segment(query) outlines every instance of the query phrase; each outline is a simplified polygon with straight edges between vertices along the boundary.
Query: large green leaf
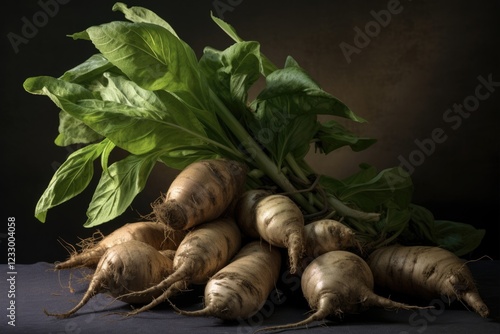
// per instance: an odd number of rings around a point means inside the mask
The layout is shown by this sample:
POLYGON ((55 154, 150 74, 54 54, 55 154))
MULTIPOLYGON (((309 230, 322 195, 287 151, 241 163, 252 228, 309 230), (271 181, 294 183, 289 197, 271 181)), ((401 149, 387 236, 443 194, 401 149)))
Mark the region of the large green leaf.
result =
POLYGON ((109 221, 119 216, 130 206, 137 194, 142 191, 153 168, 157 160, 157 154, 139 156, 135 155, 130 155, 125 158, 110 165, 107 171, 103 171, 91 202, 87 211, 88 221, 83 225, 86 227, 93 227, 109 221))
POLYGON ((203 131, 203 127, 192 112, 191 107, 172 94, 164 92, 161 101, 155 98, 153 92, 144 90, 133 83, 117 80, 108 88, 102 88, 102 92, 112 89, 113 93, 104 94, 106 97, 117 100, 121 99, 119 86, 126 91, 126 96, 122 103, 113 101, 104 101, 95 97, 89 90, 83 90, 86 94, 81 93, 82 88, 76 89, 77 85, 56 78, 42 77, 41 82, 33 85, 49 97, 62 109, 81 121, 101 135, 109 139, 118 146, 134 154, 139 155, 154 151, 174 149, 179 146, 186 146, 205 145, 209 140, 203 131), (77 92, 75 96, 73 88, 77 92))
POLYGON ((107 80, 107 84, 96 88, 99 92, 103 100, 116 102, 140 108, 145 108, 154 112, 160 115, 167 113, 169 118, 172 118, 174 123, 210 139, 215 143, 222 143, 232 148, 232 144, 222 129, 219 121, 214 113, 208 110, 202 110, 191 105, 187 105, 176 96, 167 91, 152 91, 141 88, 138 85, 122 76, 115 76, 105 72, 104 76, 107 80))
POLYGON ((148 23, 135 23, 114 21, 103 25, 90 27, 86 30, 90 38, 98 50, 133 81, 143 88, 150 90, 167 90, 181 96, 189 103, 201 107, 209 99, 207 90, 201 78, 196 57, 194 51, 169 30, 159 25, 148 23))
MULTIPOLYGON (((110 101, 92 100, 86 100, 75 103, 61 98, 61 102, 65 109, 97 132, 113 141, 116 145, 134 154, 140 155, 157 150, 170 150, 187 144, 203 146, 205 137, 186 125, 178 124, 174 118, 156 114, 147 109, 143 109, 110 101)), ((176 115, 182 115, 182 112, 187 112, 183 115, 190 117, 186 107, 173 97, 172 104, 178 103, 176 110, 180 112, 176 115)), ((194 124, 195 119, 191 118, 194 124)))
POLYGON ((72 79, 82 78, 91 68, 84 65, 85 69, 75 70, 73 74, 63 75, 63 79, 57 79, 47 76, 34 77, 26 79, 23 85, 24 89, 31 94, 42 95, 47 95, 46 92, 49 91, 53 94, 47 96, 62 110, 59 114, 59 134, 55 141, 56 145, 63 146, 74 144, 85 144, 92 143, 103 138, 102 136, 91 129, 80 120, 71 115, 64 110, 59 101, 55 96, 70 96, 75 100, 94 99, 100 96, 83 85, 71 82, 72 79))
POLYGON ((70 154, 66 160, 57 170, 53 176, 48 186, 40 198, 35 209, 35 217, 45 223, 47 212, 49 209, 65 202, 79 194, 86 188, 92 179, 94 170, 93 163, 101 154, 107 144, 107 139, 98 144, 92 144, 82 148, 70 154))
POLYGON ((141 22, 145 23, 149 23, 158 25, 166 29, 171 32, 174 36, 178 37, 176 33, 170 24, 169 24, 155 13, 143 7, 137 6, 127 7, 127 5, 120 2, 116 2, 112 8, 113 11, 119 11, 123 13, 128 20, 139 23, 141 22))
MULTIPOLYGON (((108 71, 112 71, 119 74, 121 72, 101 54, 94 54, 82 63, 67 71, 59 78, 72 83, 79 84, 87 89, 92 90, 94 83, 103 78, 103 74, 108 71)), ((73 144, 87 144, 102 139, 102 137, 82 122, 64 111, 61 111, 59 117, 59 134, 55 141, 58 146, 65 146, 73 144)))
POLYGON ((353 113, 346 105, 336 98, 322 90, 318 85, 290 56, 283 69, 276 70, 266 77, 266 87, 257 97, 251 106, 255 111, 255 118, 248 121, 248 126, 259 142, 271 152, 276 164, 280 167, 284 158, 290 153, 296 158, 303 158, 308 151, 311 143, 320 126, 317 120, 317 115, 323 114, 344 117, 358 122, 365 121, 353 113))
POLYGON ((141 22, 134 23, 122 22, 113 22, 99 26, 88 28, 87 31, 95 46, 135 84, 146 90, 156 90, 160 99, 170 101, 172 94, 176 96, 192 109, 187 116, 195 114, 198 119, 193 121, 195 128, 200 121, 205 128, 207 136, 213 140, 231 146, 230 142, 224 132, 215 114, 215 107, 206 81, 200 70, 194 51, 183 41, 178 38, 171 30, 159 25, 145 22, 152 19, 150 18, 141 22))
POLYGON ((290 103, 296 104, 303 113, 322 115, 331 115, 346 118, 358 122, 365 122, 365 120, 357 115, 345 105, 342 101, 323 90, 319 86, 291 57, 288 57, 285 68, 277 70, 266 77, 266 87, 258 96, 255 102, 257 104, 261 102, 282 97, 290 100, 290 103))

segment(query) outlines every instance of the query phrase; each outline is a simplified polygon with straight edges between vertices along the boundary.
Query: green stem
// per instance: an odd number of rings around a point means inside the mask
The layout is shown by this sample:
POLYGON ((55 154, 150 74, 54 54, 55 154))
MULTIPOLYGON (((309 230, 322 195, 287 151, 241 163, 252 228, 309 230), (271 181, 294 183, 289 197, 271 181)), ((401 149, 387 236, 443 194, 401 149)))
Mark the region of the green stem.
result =
POLYGON ((306 175, 298 164, 297 162, 291 153, 288 153, 285 158, 286 161, 293 173, 304 182, 304 183, 309 184, 310 182, 306 175))
POLYGON ((262 150, 241 124, 228 109, 211 89, 210 94, 213 101, 216 103, 219 116, 225 124, 233 133, 247 151, 252 161, 268 176, 280 187, 285 191, 291 193, 291 197, 305 210, 310 213, 316 212, 316 210, 301 194, 296 192, 297 191, 293 185, 288 179, 262 150))
POLYGON ((351 208, 346 205, 335 197, 331 195, 327 198, 330 204, 340 215, 350 217, 359 221, 370 222, 377 222, 380 218, 380 214, 376 213, 370 213, 356 210, 351 208))
MULTIPOLYGON (((329 194, 328 199, 329 204, 336 210, 339 215, 350 217, 359 221, 370 222, 377 222, 380 218, 380 214, 376 213, 370 213, 357 210, 353 209, 349 207, 339 200, 333 195, 329 194)), ((313 169, 304 161, 301 162, 306 165, 305 166, 311 170, 313 169)), ((296 162, 295 163, 299 169, 300 168, 296 162)), ((321 203, 321 207, 323 206, 321 203)))
POLYGON ((207 137, 201 135, 184 127, 183 127, 171 122, 161 121, 160 120, 156 122, 169 126, 167 127, 175 128, 184 132, 194 137, 196 137, 208 144, 212 145, 222 150, 227 152, 235 157, 240 159, 244 159, 246 157, 239 151, 231 148, 218 142, 207 137))
MULTIPOLYGON (((294 175, 298 178, 306 185, 311 185, 311 183, 304 171, 297 162, 295 158, 290 152, 286 155, 285 160, 288 166, 294 175)), ((312 192, 312 188, 310 193, 309 191, 309 195, 312 196, 312 204, 317 207, 319 211, 323 210, 325 207, 325 202, 321 201, 319 197, 312 192)))

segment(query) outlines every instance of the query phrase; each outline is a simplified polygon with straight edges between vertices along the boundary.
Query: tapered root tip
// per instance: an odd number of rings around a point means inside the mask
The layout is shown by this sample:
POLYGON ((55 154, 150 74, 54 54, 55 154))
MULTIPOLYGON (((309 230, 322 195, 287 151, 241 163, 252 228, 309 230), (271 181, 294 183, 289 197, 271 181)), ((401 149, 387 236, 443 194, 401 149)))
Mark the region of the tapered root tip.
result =
POLYGON ((341 309, 337 307, 337 304, 335 303, 336 299, 334 295, 327 293, 322 296, 318 302, 317 310, 307 318, 301 321, 294 323, 284 325, 274 326, 265 327, 257 330, 253 333, 268 331, 274 331, 292 329, 305 326, 310 324, 316 321, 321 321, 325 320, 329 316, 335 316, 339 317, 343 313, 341 309))
POLYGON ((62 263, 56 264, 54 267, 55 270, 59 270, 70 269, 75 268, 71 266, 67 266, 64 262, 62 263))
POLYGON ((321 321, 325 319, 327 315, 323 315, 323 312, 316 312, 307 318, 301 321, 294 323, 284 325, 272 326, 261 328, 253 332, 254 334, 260 332, 278 331, 298 328, 301 327, 308 325, 316 321, 321 321))
POLYGON ((154 215, 157 221, 161 222, 175 230, 181 230, 185 228, 187 223, 187 216, 185 211, 177 202, 173 201, 166 201, 153 204, 152 207, 154 215))
POLYGON ((426 309, 431 309, 435 306, 422 306, 410 305, 394 301, 390 299, 377 295, 373 293, 368 296, 365 301, 366 306, 374 306, 389 309, 401 309, 405 310, 426 309))
POLYGON ((66 261, 58 263, 54 266, 54 270, 59 270, 72 269, 86 267, 91 267, 95 265, 93 264, 98 262, 98 260, 90 264, 87 263, 82 260, 78 259, 71 259, 66 261))
POLYGON ((49 312, 45 309, 43 309, 43 313, 44 311, 45 315, 55 317, 59 319, 63 319, 68 318, 76 312, 71 312, 71 311, 66 313, 62 313, 58 314, 59 313, 53 313, 49 312))
POLYGON ((287 245, 289 258, 289 270, 291 274, 296 273, 299 268, 300 260, 305 252, 305 239, 299 234, 291 234, 288 239, 287 245))
MULTIPOLYGON (((169 298, 176 294, 176 290, 174 289, 172 285, 170 285, 170 287, 165 290, 160 296, 153 298, 153 299, 150 303, 143 306, 139 308, 129 312, 126 315, 126 317, 134 316, 138 314, 143 312, 148 311, 165 301, 169 300, 169 298)), ((157 288, 157 286, 156 286, 152 288, 153 290, 157 288)), ((148 290, 143 290, 146 291, 148 290)))
POLYGON ((464 294, 462 299, 480 315, 481 317, 486 318, 489 316, 489 310, 485 303, 483 301, 478 293, 473 292, 469 292, 469 293, 464 294))
POLYGON ((175 311, 179 314, 184 316, 199 317, 204 317, 215 316, 214 312, 213 311, 210 306, 208 306, 202 309, 193 311, 189 311, 181 310, 171 303, 171 305, 175 311))
POLYGON ((57 270, 71 269, 80 268, 95 268, 97 265, 102 255, 104 254, 105 250, 97 246, 95 249, 83 251, 82 253, 76 254, 72 256, 68 259, 62 262, 60 262, 54 265, 54 269, 57 270))

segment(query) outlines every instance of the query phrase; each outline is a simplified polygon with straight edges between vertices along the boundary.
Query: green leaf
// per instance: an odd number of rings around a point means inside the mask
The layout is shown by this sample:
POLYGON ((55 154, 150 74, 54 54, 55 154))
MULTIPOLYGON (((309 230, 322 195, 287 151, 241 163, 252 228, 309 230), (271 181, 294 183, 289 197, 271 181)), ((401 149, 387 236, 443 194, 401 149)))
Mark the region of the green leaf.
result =
MULTIPOLYGON (((106 80, 106 82, 102 84, 96 84, 94 89, 99 92, 100 96, 103 101, 110 101, 129 106, 146 109, 158 114, 165 113, 167 109, 164 102, 158 95, 156 92, 142 88, 134 82, 122 76, 116 76, 109 73, 104 73, 103 76, 106 80)), ((176 113, 172 113, 172 117, 177 117, 176 113)), ((172 93, 167 96, 171 97, 172 93)), ((201 127, 198 128, 202 131, 201 127)))
MULTIPOLYGON (((69 101, 61 100, 66 109, 70 111, 75 117, 79 117, 86 124, 97 132, 113 141, 116 145, 134 154, 140 155, 157 150, 170 150, 185 145, 203 145, 204 136, 193 130, 196 125, 194 117, 192 128, 185 124, 179 123, 169 115, 159 115, 149 110, 110 101, 92 100, 85 100, 75 104, 69 101)), ((188 112, 187 108, 179 102, 176 115, 183 115, 182 112, 188 112)), ((189 117, 189 113, 185 113, 185 120, 189 117)), ((172 105, 177 101, 171 100, 172 105)))
POLYGON ((212 150, 205 149, 198 147, 180 147, 176 149, 166 152, 159 157, 159 160, 168 166, 175 169, 182 170, 192 163, 202 160, 211 159, 221 158, 221 156, 216 154, 212 150))
MULTIPOLYGON (((133 83, 120 82, 127 91, 127 97, 126 104, 113 101, 105 101, 93 98, 79 99, 80 94, 74 95, 70 89, 76 85, 53 78, 49 85, 42 90, 64 110, 81 121, 101 135, 109 139, 118 146, 134 154, 139 155, 153 151, 174 149, 179 146, 192 145, 206 145, 206 136, 203 132, 203 128, 191 111, 190 107, 185 104, 175 96, 165 92, 160 101, 152 96, 153 92, 143 90, 133 83), (163 107, 162 111, 156 108, 163 107), (55 90, 54 94, 50 89, 55 90), (149 105, 145 102, 149 100, 149 105)), ((119 99, 119 93, 115 92, 112 98, 119 99)), ((112 93, 105 96, 111 97, 112 93)))
MULTIPOLYGON (((215 16, 211 12, 211 17, 214 22, 236 42, 245 42, 241 37, 239 37, 234 27, 229 24, 221 19, 215 16)), ((262 73, 266 76, 275 71, 277 68, 268 58, 261 54, 262 62, 262 73)))
POLYGON ((476 229, 473 225, 443 220, 435 220, 437 241, 438 245, 454 253, 458 256, 463 256, 471 252, 479 246, 486 232, 484 229, 476 229))
POLYGON ((223 20, 217 17, 211 11, 211 17, 214 22, 236 42, 242 42, 244 41, 237 33, 235 28, 234 27, 223 20))
POLYGON ((397 206, 393 206, 389 204, 386 214, 380 221, 376 223, 379 230, 383 233, 396 233, 398 234, 404 230, 407 226, 410 220, 411 215, 410 210, 406 209, 401 209, 397 206))
POLYGON ((66 146, 74 144, 87 144, 91 143, 96 142, 103 139, 103 136, 94 131, 81 121, 67 113, 66 111, 61 110, 59 114, 59 125, 58 129, 59 133, 55 140, 55 144, 59 146, 66 146))
POLYGON ((239 118, 241 118, 241 112, 245 112, 247 107, 248 89, 260 78, 261 70, 260 45, 256 42, 238 42, 223 51, 218 51, 211 48, 205 48, 204 54, 200 60, 200 68, 204 73, 212 89, 227 106, 239 118))
POLYGON ((338 179, 328 175, 321 175, 319 181, 320 186, 324 188, 327 192, 338 197, 338 191, 344 189, 345 185, 342 181, 338 180, 338 179))
POLYGON ((255 118, 247 121, 249 128, 255 137, 271 154, 278 167, 281 167, 284 157, 292 153, 295 159, 303 158, 307 153, 320 125, 317 120, 317 115, 322 114, 344 117, 357 121, 365 121, 357 116, 343 103, 336 98, 322 90, 314 80, 301 68, 297 64, 290 56, 286 63, 286 67, 275 71, 266 77, 266 87, 257 97, 251 106, 255 111, 255 118))
POLYGON ((103 172, 107 173, 109 172, 108 169, 109 158, 111 153, 116 146, 115 144, 108 140, 107 142, 108 142, 103 151, 101 155, 101 166, 103 170, 103 172))
POLYGON ((437 234, 434 216, 431 211, 424 207, 412 203, 409 207, 411 214, 411 229, 415 235, 416 234, 418 239, 427 243, 438 244, 437 234))
POLYGON ((90 38, 88 33, 85 29, 84 31, 79 32, 71 34, 72 35, 66 35, 74 40, 85 40, 90 41, 90 38))
POLYGON ((27 78, 23 84, 24 89, 31 94, 40 95, 47 95, 59 108, 63 109, 59 103, 57 96, 70 96, 74 100, 78 100, 99 98, 98 94, 95 94, 90 90, 79 84, 68 82, 64 80, 55 78, 48 76, 40 76, 36 77, 27 78), (46 93, 50 91, 50 95, 46 93))
POLYGON ((102 139, 102 136, 91 129, 80 120, 67 113, 59 102, 59 99, 55 96, 71 96, 73 100, 93 99, 98 97, 98 95, 81 85, 61 79, 57 79, 47 76, 39 76, 26 79, 23 85, 24 89, 31 94, 42 95, 46 95, 62 110, 59 114, 59 134, 55 141, 56 145, 63 146, 74 144, 88 144, 102 139))
MULTIPOLYGON (((101 54, 94 54, 81 64, 65 72, 59 79, 73 83, 77 83, 88 89, 92 90, 94 83, 102 78, 105 71, 112 71, 118 73, 122 73, 101 54)), ((87 144, 102 139, 102 137, 83 123, 66 112, 60 111, 59 134, 55 141, 56 145, 65 146, 72 144, 87 144)))
POLYGON ((312 139, 318 128, 318 123, 314 114, 306 114, 302 113, 301 106, 292 102, 290 98, 285 96, 272 99, 260 103, 257 112, 256 118, 248 124, 256 140, 263 145, 271 154, 278 167, 281 168, 283 161, 288 154, 292 153, 295 158, 303 158, 309 150, 312 139))
MULTIPOLYGON (((360 208, 365 211, 376 211, 380 206, 389 201, 401 209, 405 209, 409 206, 413 193, 413 184, 409 175, 400 166, 383 170, 370 180, 358 183, 345 183, 345 188, 337 190, 339 199, 348 202, 353 202, 360 208)), ((350 178, 351 182, 355 178, 350 178)))
POLYGON ((89 27, 87 31, 92 41, 98 50, 133 81, 142 88, 150 90, 166 90, 179 95, 188 102, 199 107, 203 106, 204 99, 208 100, 208 92, 201 78, 195 53, 188 45, 180 40, 168 30, 155 24, 145 23, 111 22, 99 26, 89 27))
POLYGON ((178 37, 176 33, 170 24, 169 24, 155 13, 145 8, 139 6, 135 6, 128 8, 126 4, 120 2, 116 2, 112 8, 113 11, 119 11, 123 13, 127 19, 133 22, 140 23, 149 23, 158 25, 166 29, 171 32, 174 36, 178 37))
POLYGON ((297 105, 302 112, 310 114, 339 116, 345 118, 358 122, 366 122, 364 119, 358 116, 345 105, 342 101, 321 89, 317 83, 305 72, 305 70, 298 66, 294 60, 287 60, 287 67, 275 71, 266 78, 266 87, 258 96, 255 102, 257 104, 263 101, 282 97, 286 97, 292 103, 297 105))
POLYGON ((100 135, 109 139, 118 146, 134 154, 140 155, 153 151, 168 151, 188 146, 220 153, 233 157, 238 153, 232 146, 225 146, 229 141, 217 128, 219 124, 215 115, 188 105, 176 96, 166 91, 155 92, 143 89, 133 82, 119 76, 103 75, 108 81, 107 85, 101 84, 93 88, 96 94, 78 85, 54 78, 46 77, 31 80, 27 85, 32 91, 49 96, 57 105, 100 135), (205 129, 209 130, 216 140, 207 136, 205 129))
POLYGON ((130 155, 123 159, 114 163, 109 167, 107 172, 103 172, 100 179, 91 202, 87 211, 87 215, 88 219, 84 226, 90 228, 109 221, 119 216, 130 206, 137 194, 142 191, 153 168, 156 162, 157 158, 156 154, 142 156, 130 155))
POLYGON ((102 54, 95 54, 82 63, 71 69, 65 72, 60 78, 61 79, 69 82, 78 83, 90 82, 90 81, 95 79, 101 75, 105 72, 108 71, 115 66, 107 60, 102 54))
POLYGON ((333 120, 322 123, 322 124, 315 136, 315 146, 321 153, 328 154, 335 150, 348 145, 353 151, 358 152, 364 150, 372 145, 376 142, 376 139, 359 137, 348 130, 339 123, 333 120))
POLYGON ((35 209, 35 217, 42 222, 45 222, 47 213, 49 209, 61 204, 81 193, 89 184, 93 176, 93 162, 99 157, 107 143, 107 139, 100 143, 89 145, 78 150, 69 155, 65 162, 59 167, 53 176, 48 186, 40 198, 35 209))
POLYGON ((361 163, 359 166, 360 170, 357 172, 343 179, 343 183, 344 185, 355 184, 360 184, 369 182, 374 178, 376 177, 379 172, 378 171, 375 167, 365 163, 361 163))

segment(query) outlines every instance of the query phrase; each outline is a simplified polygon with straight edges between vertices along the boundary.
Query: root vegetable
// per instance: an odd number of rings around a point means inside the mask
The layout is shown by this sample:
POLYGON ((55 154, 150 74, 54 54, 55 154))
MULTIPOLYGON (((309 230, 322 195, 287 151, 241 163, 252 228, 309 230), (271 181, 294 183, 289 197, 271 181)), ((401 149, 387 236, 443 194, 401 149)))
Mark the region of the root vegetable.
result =
POLYGON ((51 313, 44 310, 47 315, 62 318, 70 317, 86 304, 92 297, 99 293, 106 293, 118 299, 127 303, 148 303, 160 294, 157 290, 152 293, 129 297, 120 297, 130 291, 140 291, 160 282, 172 272, 173 268, 172 260, 161 254, 158 250, 151 246, 142 242, 134 240, 130 240, 125 242, 121 243, 107 249, 101 258, 95 271, 92 277, 88 288, 81 300, 74 308, 67 312, 63 313, 51 313))
POLYGON ((253 238, 259 238, 260 236, 255 223, 256 219, 256 207, 259 201, 263 198, 268 196, 272 194, 271 192, 266 190, 260 189, 251 189, 253 190, 248 190, 242 194, 237 203, 235 210, 235 214, 236 220, 242 231, 246 236, 253 238))
POLYGON ((423 246, 403 246, 395 245, 376 249, 369 257, 367 261, 374 275, 376 284, 394 291, 431 299, 443 295, 449 298, 455 298, 468 304, 476 312, 483 317, 488 317, 489 311, 479 294, 471 273, 465 262, 449 251, 439 247, 423 246))
POLYGON ((300 259, 304 252, 305 247, 304 224, 304 218, 302 213, 298 206, 288 197, 284 195, 274 194, 261 198, 255 206, 241 205, 237 216, 245 216, 249 218, 243 225, 239 223, 243 233, 252 236, 257 232, 258 236, 274 246, 288 249, 290 272, 292 274, 296 272, 300 263, 300 259))
POLYGON ((153 204, 153 211, 157 220, 177 230, 188 229, 204 222, 214 220, 230 209, 236 200, 242 193, 246 178, 247 166, 235 161, 218 159, 199 161, 191 164, 181 171, 171 184, 164 199, 153 204))
POLYGON ((281 258, 280 251, 264 242, 254 241, 245 245, 228 265, 223 268, 210 278, 205 288, 204 299, 205 305, 203 309, 195 311, 183 311, 173 306, 180 314, 191 316, 211 316, 226 320, 246 319, 251 317, 262 308, 278 279, 280 270, 281 258))
POLYGON ((213 221, 198 225, 189 232, 183 240, 176 251, 173 263, 173 273, 160 283, 143 291, 130 294, 133 295, 140 295, 144 293, 149 294, 153 292, 163 292, 154 301, 144 306, 129 313, 130 316, 150 309, 166 300, 192 284, 206 284, 210 277, 226 265, 239 250, 241 247, 241 232, 232 218, 221 218, 213 221))
POLYGON ((373 291, 374 284, 372 274, 366 262, 356 254, 346 251, 339 250, 325 253, 313 260, 305 269, 301 278, 301 286, 303 294, 314 313, 304 320, 292 324, 262 328, 257 331, 272 330, 281 330, 294 328, 307 325, 315 321, 320 321, 330 316, 340 316, 345 313, 357 313, 371 307, 381 307, 391 309, 413 309, 422 307, 408 305, 396 302, 377 295, 373 291))
POLYGON ((171 230, 163 224, 155 222, 144 221, 144 222, 127 223, 106 236, 102 236, 101 232, 97 232, 102 238, 94 236, 83 240, 82 250, 78 253, 73 254, 68 260, 55 265, 55 269, 60 270, 81 267, 95 268, 106 250, 114 246, 131 240, 135 240, 143 242, 159 250, 176 249, 187 232, 171 230))
POLYGON ((347 250, 353 248, 360 250, 360 245, 356 238, 354 231, 345 225, 335 220, 329 219, 323 219, 321 220, 315 221, 308 224, 304 227, 305 232, 306 248, 305 254, 312 259, 327 252, 335 250, 347 250))

